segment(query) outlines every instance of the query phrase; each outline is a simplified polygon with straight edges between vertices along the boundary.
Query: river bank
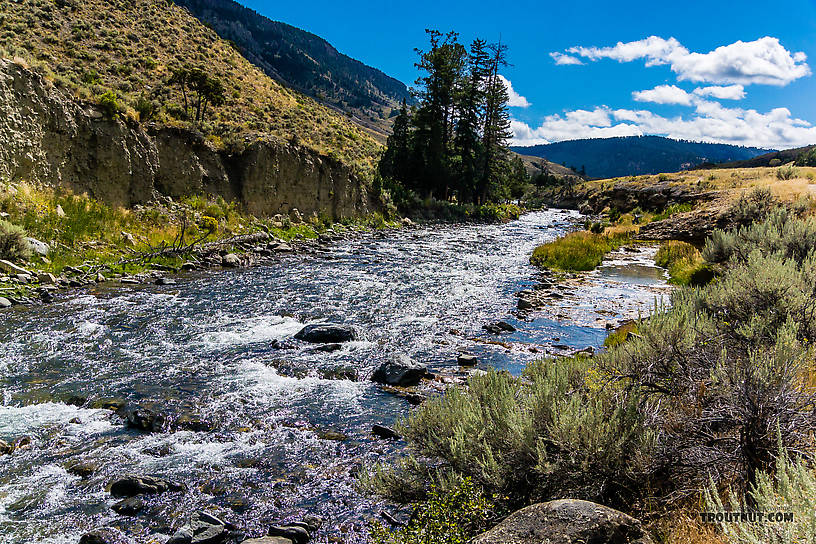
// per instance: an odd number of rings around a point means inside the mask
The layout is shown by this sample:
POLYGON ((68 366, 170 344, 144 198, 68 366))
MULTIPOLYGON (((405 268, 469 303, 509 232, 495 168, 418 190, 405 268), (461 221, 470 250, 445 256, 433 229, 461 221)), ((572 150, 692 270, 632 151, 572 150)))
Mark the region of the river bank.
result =
MULTIPOLYGON (((436 395, 450 382, 493 367, 519 374, 527 363, 545 354, 600 347, 607 333, 603 322, 573 324, 565 311, 518 314, 515 293, 534 287, 539 273, 527 262, 533 247, 575 228, 583 219, 575 212, 552 211, 532 213, 508 224, 444 225, 362 233, 334 241, 326 251, 275 253, 272 262, 227 273, 205 269, 182 272, 176 285, 95 283, 43 307, 17 306, 5 311, 0 324, 3 400, 0 410, 0 439, 10 442, 29 436, 31 444, 1 458, 0 497, 1 543, 23 540, 74 544, 84 532, 106 527, 123 542, 161 541, 162 527, 179 528, 202 508, 253 536, 264 534, 269 526, 319 516, 326 520, 315 536, 319 543, 339 538, 354 543, 367 534, 367 520, 378 517, 382 504, 355 490, 357 467, 396 454, 404 444, 374 437, 373 425, 389 427, 412 407, 409 390, 391 391, 368 380, 377 368, 402 353, 425 365, 435 379, 423 380, 415 395, 436 395), (183 483, 187 490, 145 497, 145 506, 136 517, 123 517, 110 509, 117 501, 105 490, 112 480, 135 473, 183 483), (305 325, 324 322, 352 325, 359 337, 329 352, 293 337, 305 325), (103 406, 118 409, 124 403, 128 410, 139 408, 167 415, 172 427, 164 432, 149 432, 128 426, 126 418, 103 406), (514 326, 514 332, 490 332, 482 327, 503 321, 514 326), (76 462, 92 467, 84 477, 67 470, 76 462), (475 367, 461 367, 457 361, 462 354, 476 356, 475 367)), ((622 299, 609 292, 609 310, 626 310, 630 295, 622 299)), ((623 319, 616 314, 603 315, 605 320, 623 319)))

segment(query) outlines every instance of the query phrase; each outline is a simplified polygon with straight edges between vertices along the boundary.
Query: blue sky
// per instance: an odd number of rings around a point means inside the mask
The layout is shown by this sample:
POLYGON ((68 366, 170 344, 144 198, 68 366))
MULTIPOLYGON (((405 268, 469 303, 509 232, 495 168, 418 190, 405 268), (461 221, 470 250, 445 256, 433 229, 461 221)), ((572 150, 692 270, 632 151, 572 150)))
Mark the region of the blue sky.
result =
POLYGON ((656 2, 565 1, 559 2, 379 2, 344 1, 274 2, 267 0, 238 0, 272 19, 283 21, 322 36, 339 50, 411 85, 416 77, 414 48, 426 46, 424 28, 459 31, 463 43, 477 37, 508 44, 511 65, 503 71, 516 93, 526 99, 527 107, 512 107, 515 144, 530 144, 577 138, 637 134, 659 134, 673 137, 780 148, 816 144, 816 0, 719 2, 714 1, 656 2))

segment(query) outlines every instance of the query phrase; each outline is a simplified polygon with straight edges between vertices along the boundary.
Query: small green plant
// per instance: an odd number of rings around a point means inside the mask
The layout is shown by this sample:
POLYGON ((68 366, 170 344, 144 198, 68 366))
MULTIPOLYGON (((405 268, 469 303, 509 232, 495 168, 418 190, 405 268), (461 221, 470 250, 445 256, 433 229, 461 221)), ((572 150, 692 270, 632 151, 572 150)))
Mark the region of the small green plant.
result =
POLYGON ((135 104, 134 108, 139 115, 139 121, 144 122, 149 121, 154 115, 156 111, 156 104, 152 101, 141 95, 135 104))
POLYGON ((683 203, 679 204, 673 204, 667 207, 662 211, 658 213, 652 217, 652 221, 657 221, 666 219, 676 214, 688 212, 693 209, 691 205, 687 203, 683 203))
POLYGON ((493 503, 471 479, 466 477, 461 479, 453 489, 443 490, 432 484, 427 500, 419 503, 411 520, 407 525, 394 531, 389 531, 378 522, 371 527, 371 539, 376 544, 465 544, 474 536, 487 528, 487 523, 493 516, 493 503))
POLYGON ((202 217, 199 225, 201 229, 211 234, 212 234, 218 231, 218 221, 213 217, 206 215, 202 217))
POLYGON ((0 259, 16 261, 21 260, 27 260, 31 255, 31 250, 27 241, 24 229, 5 220, 0 219, 0 259))
POLYGON ((97 100, 100 107, 106 116, 110 118, 114 118, 120 114, 123 110, 123 109, 118 100, 116 93, 112 90, 108 90, 103 94, 99 96, 97 100))

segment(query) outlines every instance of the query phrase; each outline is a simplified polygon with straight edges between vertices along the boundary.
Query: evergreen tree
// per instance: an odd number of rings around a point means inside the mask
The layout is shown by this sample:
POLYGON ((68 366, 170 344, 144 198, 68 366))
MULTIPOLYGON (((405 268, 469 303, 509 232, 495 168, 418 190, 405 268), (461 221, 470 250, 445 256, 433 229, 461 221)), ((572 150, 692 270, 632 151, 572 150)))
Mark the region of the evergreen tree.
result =
POLYGON ((506 160, 508 152, 508 142, 512 135, 510 131, 510 123, 508 107, 509 97, 507 89, 499 74, 499 69, 507 65, 506 55, 507 46, 499 43, 490 45, 491 56, 485 92, 485 109, 483 135, 483 169, 479 187, 479 201, 483 203, 488 200, 491 188, 495 188, 500 181, 503 169, 507 167, 506 160))
POLYGON ((458 94, 458 108, 460 113, 457 126, 456 137, 456 145, 461 158, 461 169, 458 187, 462 197, 472 200, 475 194, 474 180, 478 178, 479 164, 479 157, 482 151, 480 137, 480 132, 484 117, 485 83, 488 73, 488 68, 490 57, 486 49, 486 42, 477 38, 472 42, 470 50, 468 71, 458 94))
POLYGON ((392 134, 388 137, 386 150, 379 164, 380 175, 396 180, 404 184, 410 182, 411 130, 411 117, 404 99, 399 112, 394 121, 392 134))

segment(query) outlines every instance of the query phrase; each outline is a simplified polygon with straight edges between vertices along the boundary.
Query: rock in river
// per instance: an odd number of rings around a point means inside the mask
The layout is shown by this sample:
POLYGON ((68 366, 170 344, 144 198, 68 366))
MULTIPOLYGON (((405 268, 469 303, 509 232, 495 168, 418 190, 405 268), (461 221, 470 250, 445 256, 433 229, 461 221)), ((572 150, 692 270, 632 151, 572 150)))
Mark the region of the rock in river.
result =
POLYGON ((395 430, 390 427, 385 426, 376 424, 372 428, 372 434, 380 438, 385 439, 400 439, 401 437, 395 430))
POLYGON ((390 361, 383 363, 374 373, 370 379, 375 382, 396 386, 410 386, 417 385, 425 375, 427 371, 426 367, 418 363, 406 355, 400 354, 390 361))
POLYGON ((113 481, 110 486, 110 492, 115 497, 131 497, 143 494, 157 494, 169 491, 180 491, 184 489, 184 485, 174 482, 149 476, 131 475, 127 475, 113 481))
POLYGON ((134 516, 144 509, 145 505, 144 501, 138 497, 128 497, 116 503, 111 507, 113 511, 120 515, 127 516, 134 516))
POLYGON ((310 324, 301 329, 295 336, 296 339, 313 343, 335 343, 351 341, 357 339, 357 332, 352 326, 340 324, 310 324))
POLYGON ((472 539, 472 544, 538 544, 545 542, 552 544, 575 544, 592 543, 617 544, 653 544, 638 520, 611 508, 583 500, 563 499, 534 505, 518 510, 492 529, 472 539))

